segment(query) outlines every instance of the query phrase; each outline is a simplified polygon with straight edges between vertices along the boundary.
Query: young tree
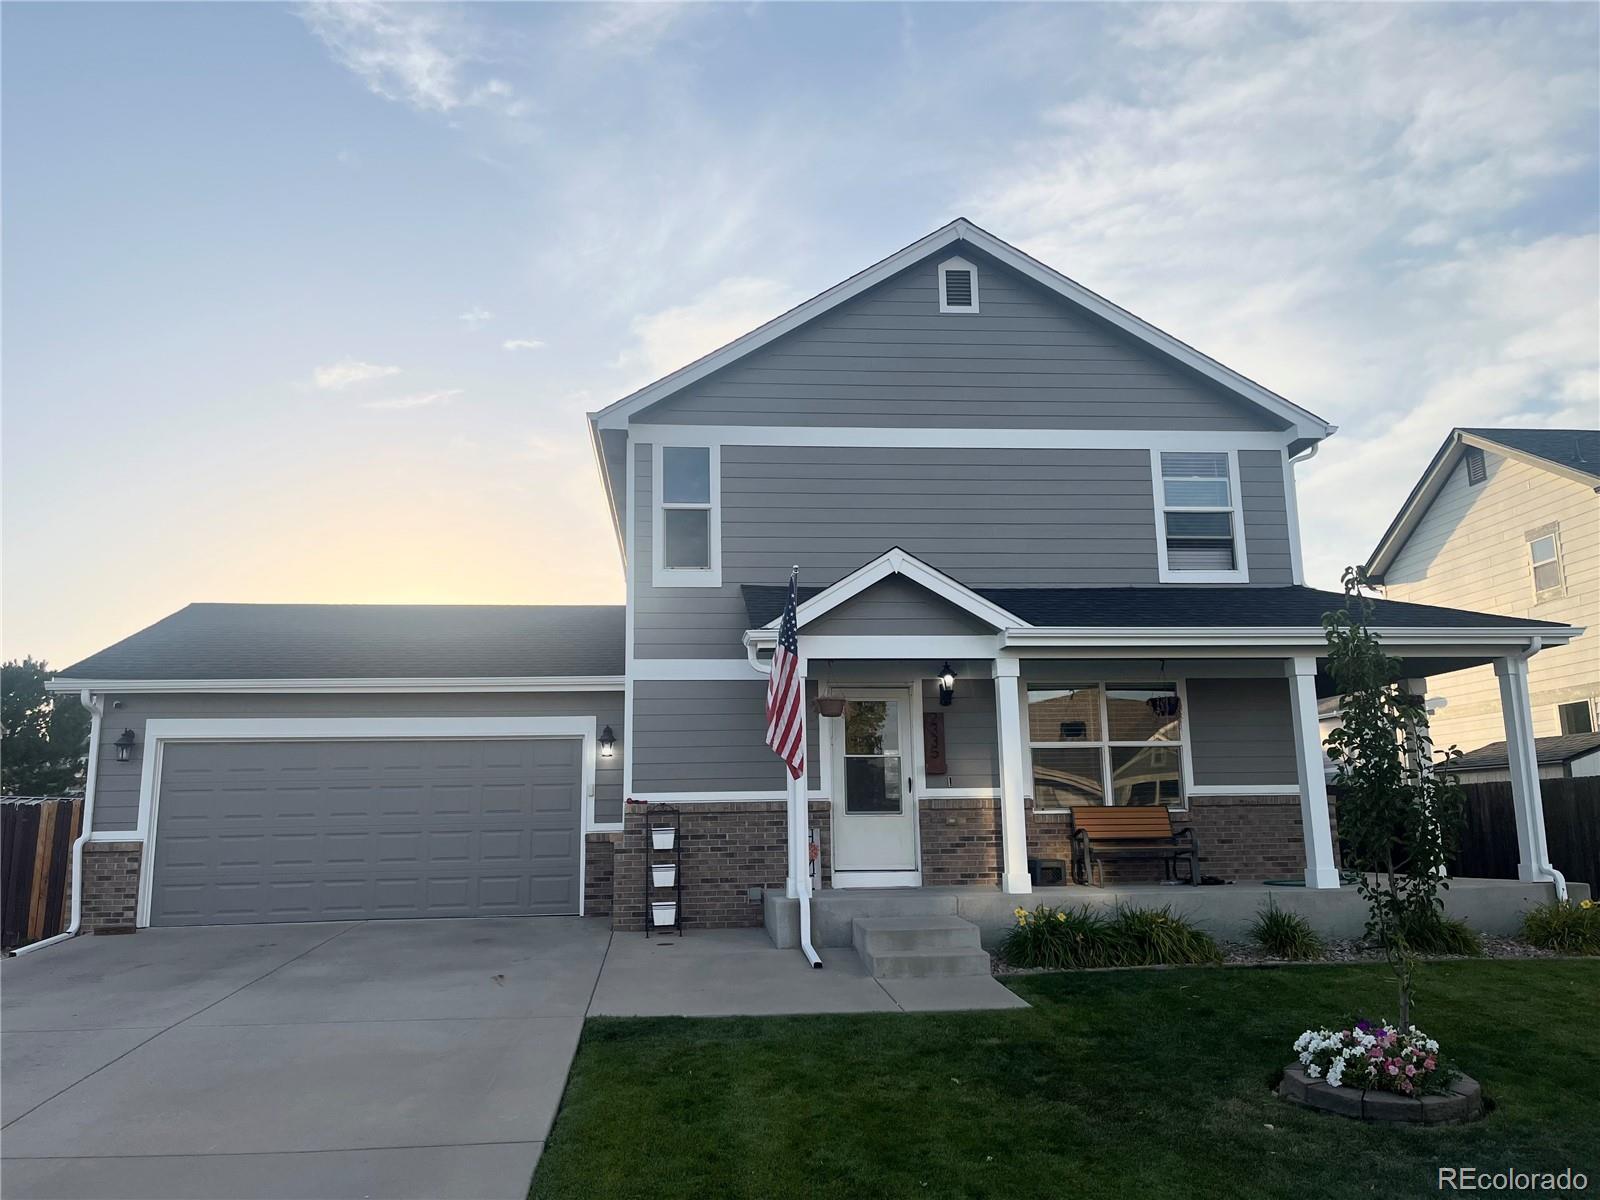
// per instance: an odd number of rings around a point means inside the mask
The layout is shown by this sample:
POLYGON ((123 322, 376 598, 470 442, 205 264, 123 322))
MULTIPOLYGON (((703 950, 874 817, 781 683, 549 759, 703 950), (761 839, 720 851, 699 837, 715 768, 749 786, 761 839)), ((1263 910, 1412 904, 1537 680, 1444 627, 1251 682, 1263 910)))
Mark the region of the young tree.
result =
POLYGON ((1397 685, 1401 663, 1387 655, 1369 625, 1372 610, 1364 571, 1348 567, 1344 574, 1345 608, 1324 616, 1330 670, 1341 696, 1341 726, 1327 737, 1327 752, 1336 769, 1338 830, 1346 849, 1345 865, 1360 873, 1358 889, 1369 908, 1367 935, 1380 943, 1399 987, 1399 1027, 1410 1029, 1416 959, 1413 938, 1441 921, 1443 906, 1439 893, 1449 885, 1444 869, 1458 837, 1462 818, 1462 792, 1448 765, 1459 754, 1453 747, 1435 759, 1424 700, 1397 685))
POLYGON ((0 791, 14 795, 63 795, 83 787, 90 719, 75 695, 51 696, 43 686, 52 674, 44 662, 27 659, 0 664, 0 791))

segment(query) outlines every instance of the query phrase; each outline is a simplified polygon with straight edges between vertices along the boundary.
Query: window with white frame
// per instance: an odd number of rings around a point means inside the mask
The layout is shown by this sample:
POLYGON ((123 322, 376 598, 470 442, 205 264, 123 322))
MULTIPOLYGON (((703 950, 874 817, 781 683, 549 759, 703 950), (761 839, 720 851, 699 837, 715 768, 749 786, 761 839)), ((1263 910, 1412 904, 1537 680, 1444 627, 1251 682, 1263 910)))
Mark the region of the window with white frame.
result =
POLYGON ((1181 766, 1185 733, 1179 692, 1176 683, 1097 683, 1030 685, 1028 689, 1028 725, 1035 809, 1060 810, 1081 805, 1184 806, 1181 766))
POLYGON ((653 581, 656 586, 719 586, 721 573, 720 552, 720 458, 717 447, 680 445, 658 445, 655 452, 656 514, 653 554, 653 581))
POLYGON ((1537 598, 1559 593, 1563 590, 1564 578, 1560 552, 1559 532, 1553 528, 1528 536, 1528 545, 1533 586, 1537 598))
POLYGON ((1561 735, 1587 734, 1595 732, 1594 715, 1590 700, 1575 701, 1557 705, 1559 727, 1561 735))
POLYGON ((1240 508, 1236 456, 1230 451, 1152 451, 1154 471, 1158 485, 1156 490, 1159 575, 1164 582, 1247 582, 1247 570, 1240 508))

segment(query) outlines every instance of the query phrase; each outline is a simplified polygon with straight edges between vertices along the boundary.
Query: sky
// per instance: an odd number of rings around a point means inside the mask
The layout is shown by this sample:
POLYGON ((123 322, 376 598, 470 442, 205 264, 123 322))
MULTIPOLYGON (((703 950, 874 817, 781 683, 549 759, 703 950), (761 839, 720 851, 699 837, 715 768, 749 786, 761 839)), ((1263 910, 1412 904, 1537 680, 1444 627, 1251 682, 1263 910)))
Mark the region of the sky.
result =
POLYGON ((67 664, 193 601, 620 603, 621 569, 582 417, 961 215, 1342 428, 1299 473, 1307 581, 1336 589, 1342 566, 1363 559, 1452 425, 1593 426, 1600 418, 1600 7, 1588 4, 1360 6, 277 4, 5 4, 2 10, 3 290, 3 653, 67 664))

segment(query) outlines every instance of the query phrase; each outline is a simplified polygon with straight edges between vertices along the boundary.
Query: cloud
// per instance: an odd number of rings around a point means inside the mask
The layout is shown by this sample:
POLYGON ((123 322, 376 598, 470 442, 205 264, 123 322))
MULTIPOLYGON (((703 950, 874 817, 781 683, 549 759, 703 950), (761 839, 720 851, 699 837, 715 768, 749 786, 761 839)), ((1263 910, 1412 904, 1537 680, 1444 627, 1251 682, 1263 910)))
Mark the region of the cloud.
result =
POLYGON ((375 410, 408 410, 446 404, 463 394, 462 389, 447 389, 398 396, 364 402, 362 407, 375 410))
POLYGON ((462 108, 478 108, 510 116, 520 115, 527 108, 512 86, 496 76, 474 81, 467 76, 480 68, 487 53, 477 27, 451 6, 335 0, 317 0, 299 7, 300 17, 339 63, 355 73, 374 94, 426 112, 449 113, 462 108))
POLYGON ((385 366, 352 359, 346 359, 330 365, 314 368, 313 381, 316 387, 326 390, 341 390, 377 379, 391 377, 400 373, 400 368, 393 366, 385 366))
POLYGON ((492 319, 493 315, 490 311, 484 309, 479 305, 459 314, 457 319, 475 328, 492 319))
POLYGON ((996 174, 962 205, 983 225, 1252 378, 1343 427, 1300 473, 1304 541, 1310 581, 1336 584, 1339 566, 1363 559, 1427 460, 1453 424, 1594 422, 1599 281, 1592 205, 1596 120, 1593 11, 1483 7, 1457 19, 1427 7, 1184 6, 1110 9, 1114 47, 1076 96, 1047 110, 1043 132, 1012 147, 1019 168, 996 174))
POLYGON ((686 6, 666 0, 631 0, 625 3, 597 4, 584 10, 590 18, 582 30, 581 39, 585 45, 614 52, 641 54, 653 50, 685 13, 686 6))
POLYGON ((502 348, 509 351, 542 349, 546 343, 542 340, 534 338, 516 338, 503 341, 502 348))
POLYGON ((635 318, 630 327, 636 343, 622 354, 615 365, 633 373, 639 386, 664 376, 748 332, 793 306, 797 298, 788 286, 766 278, 743 276, 724 280, 696 301, 635 318))

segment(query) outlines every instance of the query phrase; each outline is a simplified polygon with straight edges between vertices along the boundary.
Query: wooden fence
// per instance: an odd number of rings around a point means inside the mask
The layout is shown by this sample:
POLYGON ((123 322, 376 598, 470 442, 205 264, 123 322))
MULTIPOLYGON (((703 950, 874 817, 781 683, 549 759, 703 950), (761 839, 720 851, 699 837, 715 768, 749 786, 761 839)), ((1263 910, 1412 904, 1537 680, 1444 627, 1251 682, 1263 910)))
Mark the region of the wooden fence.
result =
POLYGON ((65 931, 70 918, 71 847, 81 830, 82 798, 0 797, 0 924, 3 928, 3 949, 8 951, 65 931))
MULTIPOLYGON (((1600 776, 1578 779, 1542 780, 1541 788, 1550 862, 1571 882, 1584 882, 1600 894, 1600 776)), ((1465 820, 1460 849, 1449 868, 1454 876, 1516 879, 1519 851, 1509 782, 1465 784, 1465 820)))

